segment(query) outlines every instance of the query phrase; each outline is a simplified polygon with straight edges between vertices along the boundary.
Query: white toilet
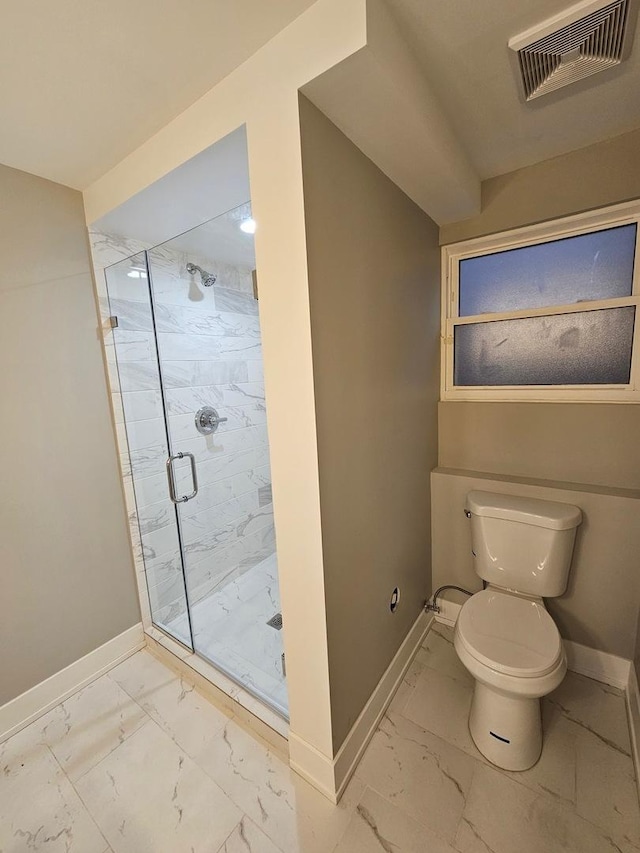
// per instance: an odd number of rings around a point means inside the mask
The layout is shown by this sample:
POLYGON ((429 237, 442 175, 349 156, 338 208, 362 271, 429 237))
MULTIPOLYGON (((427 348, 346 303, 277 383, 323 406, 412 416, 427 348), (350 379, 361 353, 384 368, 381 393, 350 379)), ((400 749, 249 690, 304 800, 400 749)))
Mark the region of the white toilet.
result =
POLYGON ((480 752, 495 765, 508 770, 524 770, 535 764, 541 754, 542 734, 539 699, 559 686, 566 674, 567 662, 559 631, 545 607, 543 598, 561 596, 566 589, 577 527, 582 521, 581 510, 573 505, 473 490, 467 495, 466 514, 471 520, 471 536, 475 570, 487 583, 486 589, 472 596, 462 607, 456 624, 454 643, 459 658, 476 680, 469 722, 470 733, 480 752))

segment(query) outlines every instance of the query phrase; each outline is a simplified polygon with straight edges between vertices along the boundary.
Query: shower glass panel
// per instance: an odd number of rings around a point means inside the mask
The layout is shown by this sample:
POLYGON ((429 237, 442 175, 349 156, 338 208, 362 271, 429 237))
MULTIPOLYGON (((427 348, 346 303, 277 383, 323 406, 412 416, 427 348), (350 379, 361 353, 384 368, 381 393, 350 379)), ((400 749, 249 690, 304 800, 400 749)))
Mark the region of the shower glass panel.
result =
POLYGON ((177 512, 169 497, 165 469, 169 446, 163 407, 161 379, 157 354, 154 323, 154 313, 150 295, 146 254, 142 252, 105 270, 110 312, 114 326, 111 341, 107 343, 107 356, 110 369, 117 369, 122 401, 121 423, 116 428, 126 431, 129 459, 122 460, 126 487, 133 487, 140 537, 139 548, 144 562, 152 619, 156 625, 187 646, 191 647, 191 632, 189 626, 187 599, 182 562, 177 512))
POLYGON ((132 472, 154 623, 178 639, 286 717, 288 713, 271 490, 271 483, 253 238, 249 230, 251 211, 248 203, 106 271, 112 314, 119 316, 114 335, 124 403, 124 416, 132 459, 132 472))

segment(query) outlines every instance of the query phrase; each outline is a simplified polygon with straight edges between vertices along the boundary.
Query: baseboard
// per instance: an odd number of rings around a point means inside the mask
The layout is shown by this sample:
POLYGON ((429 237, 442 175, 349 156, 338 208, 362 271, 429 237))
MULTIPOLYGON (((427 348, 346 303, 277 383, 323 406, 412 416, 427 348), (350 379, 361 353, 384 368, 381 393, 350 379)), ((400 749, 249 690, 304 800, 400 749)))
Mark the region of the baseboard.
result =
MULTIPOLYGON (((627 689, 631 664, 629 660, 567 640, 563 640, 567 656, 568 669, 573 672, 584 675, 598 681, 623 690, 627 689)), ((451 626, 455 625, 462 605, 442 599, 439 603, 442 609, 436 616, 436 621, 451 626)))
POLYGON ((401 683, 417 651, 433 623, 433 615, 423 611, 419 615, 411 629, 349 733, 334 759, 336 785, 338 800, 342 794, 372 736, 375 732, 383 715, 401 683))
POLYGON ((433 622, 432 614, 421 612, 375 689, 334 758, 330 759, 290 731, 289 738, 290 763, 293 768, 333 802, 338 802, 359 762, 387 707, 392 699, 417 651, 433 622))
POLYGON ((338 796, 335 775, 334 763, 332 759, 318 750, 290 729, 289 736, 289 763, 292 769, 302 777, 334 804, 338 803, 338 796))
POLYGON ((637 790, 638 796, 640 801, 640 690, 634 664, 633 662, 630 667, 629 678, 626 691, 625 692, 632 753, 634 765, 637 790))
POLYGON ((568 667, 571 671, 626 691, 628 686, 631 664, 629 660, 564 639, 564 644, 567 656, 568 667))
POLYGON ((447 625, 450 627, 454 627, 463 604, 454 602, 441 598, 438 603, 440 611, 436 613, 435 618, 437 622, 447 625))
POLYGON ((138 623, 96 649, 7 703, 0 708, 0 743, 16 733, 79 690, 140 649, 145 645, 142 625, 138 623))

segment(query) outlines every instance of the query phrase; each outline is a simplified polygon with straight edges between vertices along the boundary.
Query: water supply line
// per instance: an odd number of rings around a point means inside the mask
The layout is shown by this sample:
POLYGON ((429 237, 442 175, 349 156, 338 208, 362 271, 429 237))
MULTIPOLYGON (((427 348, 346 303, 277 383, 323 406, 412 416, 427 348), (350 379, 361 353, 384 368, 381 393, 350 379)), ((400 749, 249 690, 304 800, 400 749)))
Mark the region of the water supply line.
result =
POLYGON ((451 589, 459 591, 469 596, 475 595, 474 593, 456 585, 443 585, 436 590, 432 597, 432 601, 427 600, 424 607, 425 611, 438 613, 441 612, 441 608, 437 603, 437 599, 444 590, 451 589))

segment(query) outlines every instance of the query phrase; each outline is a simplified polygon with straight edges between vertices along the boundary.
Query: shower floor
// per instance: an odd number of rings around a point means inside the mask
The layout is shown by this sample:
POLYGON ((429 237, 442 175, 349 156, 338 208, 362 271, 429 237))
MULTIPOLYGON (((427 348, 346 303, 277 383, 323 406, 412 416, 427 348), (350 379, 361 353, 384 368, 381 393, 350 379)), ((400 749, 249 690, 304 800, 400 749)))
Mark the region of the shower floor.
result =
MULTIPOLYGON (((288 719, 288 703, 286 683, 282 670, 283 639, 281 631, 267 624, 280 610, 280 603, 276 555, 273 554, 192 607, 192 623, 195 651, 232 677, 288 719)), ((171 624, 170 628, 184 631, 187 627, 185 615, 171 624)))

